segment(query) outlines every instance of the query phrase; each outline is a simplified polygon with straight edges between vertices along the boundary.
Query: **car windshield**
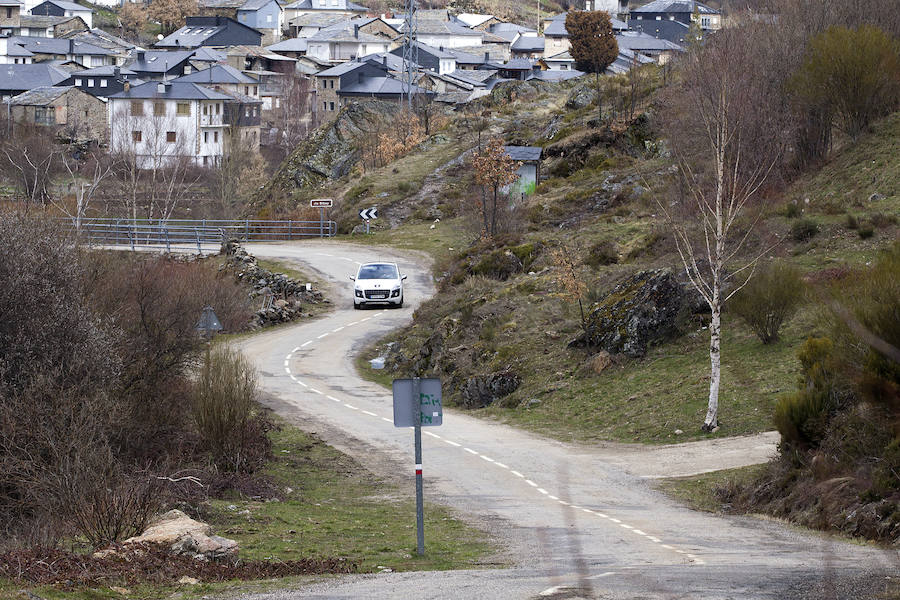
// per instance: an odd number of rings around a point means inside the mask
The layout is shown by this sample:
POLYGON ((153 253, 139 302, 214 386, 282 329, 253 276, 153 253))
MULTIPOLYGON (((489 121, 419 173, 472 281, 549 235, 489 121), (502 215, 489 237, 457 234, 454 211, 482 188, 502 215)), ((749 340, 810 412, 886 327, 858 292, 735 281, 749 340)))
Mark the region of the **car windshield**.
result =
POLYGON ((396 266, 389 264, 374 264, 372 265, 365 265, 360 268, 357 279, 399 279, 398 272, 396 266))

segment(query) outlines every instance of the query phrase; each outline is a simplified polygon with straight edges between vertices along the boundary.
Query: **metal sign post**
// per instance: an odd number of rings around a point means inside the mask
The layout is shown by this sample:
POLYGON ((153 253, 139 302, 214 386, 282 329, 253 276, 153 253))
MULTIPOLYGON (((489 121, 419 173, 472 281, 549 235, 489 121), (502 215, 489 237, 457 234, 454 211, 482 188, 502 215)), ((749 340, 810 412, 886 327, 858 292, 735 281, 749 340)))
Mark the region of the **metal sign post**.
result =
POLYGON ((377 207, 373 207, 360 210, 358 214, 366 223, 366 234, 369 234, 370 230, 370 219, 378 219, 377 211, 377 207))
POLYGON ((322 239, 325 235, 325 209, 333 207, 333 198, 319 198, 310 200, 310 207, 315 208, 319 208, 320 215, 319 228, 320 236, 322 239))
POLYGON ((417 552, 420 556, 424 555, 424 506, 421 429, 424 426, 438 426, 442 424, 442 397, 440 380, 432 378, 425 379, 417 378, 394 380, 392 387, 393 392, 394 426, 399 427, 414 427, 414 446, 417 532, 417 552))

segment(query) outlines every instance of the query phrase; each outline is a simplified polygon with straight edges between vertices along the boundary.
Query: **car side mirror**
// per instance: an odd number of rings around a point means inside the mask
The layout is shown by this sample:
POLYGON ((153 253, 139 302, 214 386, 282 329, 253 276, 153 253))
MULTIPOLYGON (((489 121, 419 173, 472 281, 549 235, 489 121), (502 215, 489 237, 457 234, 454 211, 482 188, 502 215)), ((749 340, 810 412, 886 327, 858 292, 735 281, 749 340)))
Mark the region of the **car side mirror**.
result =
POLYGON ((356 279, 356 277, 351 275, 350 277, 349 275, 349 279, 353 281, 357 280, 356 279))
POLYGON ((407 275, 402 275, 401 278, 401 280, 405 280, 407 279, 407 275))

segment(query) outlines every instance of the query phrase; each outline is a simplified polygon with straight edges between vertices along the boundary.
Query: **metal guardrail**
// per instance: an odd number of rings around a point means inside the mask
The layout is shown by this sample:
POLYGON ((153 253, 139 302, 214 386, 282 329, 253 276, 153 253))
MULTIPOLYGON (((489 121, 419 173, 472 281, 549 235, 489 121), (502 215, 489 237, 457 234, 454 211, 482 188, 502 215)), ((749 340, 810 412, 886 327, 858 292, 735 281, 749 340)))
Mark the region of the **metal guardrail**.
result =
MULTIPOLYGON (((227 239, 235 239, 242 242, 282 241, 315 237, 333 237, 336 232, 336 224, 332 221, 280 221, 258 220, 192 220, 188 219, 142 220, 100 218, 82 220, 79 235, 82 242, 92 245, 125 245, 134 249, 140 247, 164 247, 168 250, 196 247, 198 253, 202 254, 203 245, 219 244, 227 239)), ((75 222, 69 221, 70 225, 74 234, 75 222)))

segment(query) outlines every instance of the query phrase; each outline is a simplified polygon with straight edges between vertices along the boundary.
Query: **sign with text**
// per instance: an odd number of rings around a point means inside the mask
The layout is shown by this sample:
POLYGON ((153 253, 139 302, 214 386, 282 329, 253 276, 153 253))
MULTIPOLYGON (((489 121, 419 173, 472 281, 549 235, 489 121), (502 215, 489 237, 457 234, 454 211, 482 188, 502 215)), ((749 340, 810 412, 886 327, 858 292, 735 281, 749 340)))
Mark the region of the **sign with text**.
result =
POLYGON ((417 408, 414 396, 414 379, 397 379, 393 381, 393 411, 395 427, 413 427, 417 426, 415 410, 419 410, 421 419, 419 424, 424 427, 433 426, 440 426, 442 422, 442 396, 440 379, 434 378, 423 378, 419 380, 419 396, 417 408))
POLYGON ((310 207, 315 208, 329 208, 333 207, 333 199, 329 198, 321 198, 317 199, 310 199, 310 207))

